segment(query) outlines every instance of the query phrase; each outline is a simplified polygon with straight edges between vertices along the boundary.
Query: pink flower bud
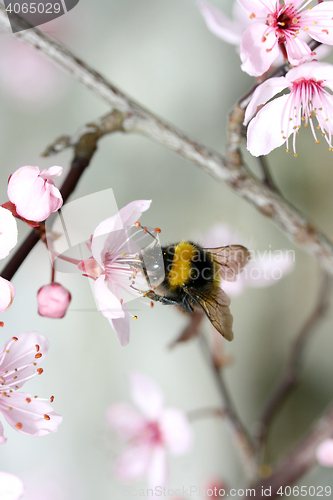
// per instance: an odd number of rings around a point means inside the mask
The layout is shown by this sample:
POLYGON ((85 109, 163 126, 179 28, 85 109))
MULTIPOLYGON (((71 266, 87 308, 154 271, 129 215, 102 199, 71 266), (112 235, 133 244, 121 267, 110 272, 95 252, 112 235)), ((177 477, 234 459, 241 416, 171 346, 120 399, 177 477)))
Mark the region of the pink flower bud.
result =
POLYGON ((8 184, 8 196, 11 202, 15 204, 17 213, 22 217, 31 221, 43 221, 62 206, 63 202, 60 192, 54 184, 52 179, 61 175, 62 171, 62 167, 54 166, 44 170, 40 171, 37 166, 24 166, 15 171, 10 178, 8 184))
POLYGON ((71 296, 70 292, 66 289, 59 283, 51 283, 51 284, 43 286, 39 289, 37 296, 38 304, 38 312, 41 316, 45 316, 51 318, 60 318, 64 317, 68 307, 71 300, 71 296))

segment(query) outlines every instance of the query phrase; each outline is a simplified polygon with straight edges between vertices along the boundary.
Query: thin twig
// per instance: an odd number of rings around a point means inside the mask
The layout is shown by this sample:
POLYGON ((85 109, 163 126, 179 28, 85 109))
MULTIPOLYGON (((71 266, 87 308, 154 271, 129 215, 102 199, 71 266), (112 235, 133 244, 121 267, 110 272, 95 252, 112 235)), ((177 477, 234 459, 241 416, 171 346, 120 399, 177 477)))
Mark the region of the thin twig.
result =
MULTIPOLYGON (((291 487, 301 477, 317 463, 316 458, 316 450, 321 442, 333 436, 333 406, 330 406, 324 414, 311 428, 309 432, 302 438, 292 451, 281 459, 273 469, 272 473, 269 477, 259 480, 251 486, 255 491, 255 495, 251 495, 252 500, 263 500, 269 498, 272 500, 276 498, 282 498, 282 495, 277 493, 279 491, 284 493, 286 486, 291 487), (269 487, 271 494, 267 495, 262 492, 269 487)), ((296 496, 292 495, 293 499, 296 496)))
POLYGON ((213 374, 216 383, 222 398, 223 406, 223 412, 225 417, 230 423, 245 469, 250 478, 255 476, 257 472, 257 466, 254 447, 250 437, 239 417, 235 409, 224 380, 222 371, 216 366, 212 357, 207 341, 203 335, 199 335, 199 344, 204 355, 208 362, 213 374))
POLYGON ((325 316, 329 308, 330 292, 332 288, 332 278, 325 273, 320 288, 316 304, 311 314, 299 332, 292 347, 288 364, 284 373, 277 387, 271 396, 265 407, 258 427, 259 431, 258 440, 258 449, 262 448, 265 442, 269 425, 277 411, 279 410, 283 402, 294 387, 298 381, 300 375, 300 371, 303 352, 310 337, 315 331, 321 321, 325 316))
MULTIPOLYGON (((64 204, 75 189, 81 177, 88 166, 97 148, 97 141, 105 134, 103 127, 99 128, 86 130, 86 133, 80 136, 79 140, 75 143, 74 157, 71 163, 71 167, 60 189, 64 204)), ((14 254, 1 273, 2 277, 10 281, 27 256, 41 238, 44 240, 42 231, 38 228, 30 233, 14 254)), ((108 134, 112 131, 121 130, 122 115, 116 111, 108 115, 107 126, 108 134)))
POLYGON ((277 193, 281 193, 280 192, 275 183, 271 174, 267 161, 266 156, 259 156, 257 159, 263 175, 263 180, 262 182, 269 188, 273 191, 277 193))
POLYGON ((190 421, 193 421, 198 420, 203 418, 220 417, 224 417, 225 413, 222 409, 218 408, 212 408, 206 407, 208 408, 201 408, 194 410, 189 411, 187 412, 187 416, 190 421))

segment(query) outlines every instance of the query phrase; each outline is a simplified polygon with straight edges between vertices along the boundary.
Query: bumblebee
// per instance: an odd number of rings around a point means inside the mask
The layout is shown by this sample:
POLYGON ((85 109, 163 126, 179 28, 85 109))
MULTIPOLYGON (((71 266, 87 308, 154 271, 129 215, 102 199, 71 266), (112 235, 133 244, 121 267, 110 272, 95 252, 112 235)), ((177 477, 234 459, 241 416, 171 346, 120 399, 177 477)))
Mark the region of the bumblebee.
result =
POLYGON ((242 269, 249 259, 249 252, 244 246, 234 245, 217 248, 205 248, 188 241, 182 241, 176 244, 163 247, 156 246, 142 250, 140 257, 143 273, 150 288, 144 295, 152 300, 163 304, 180 306, 185 312, 192 313, 197 308, 201 308, 217 331, 230 341, 233 339, 232 323, 233 319, 229 309, 230 299, 220 286, 221 280, 235 281, 237 275, 242 269), (161 265, 165 269, 161 279, 161 265), (163 256, 158 258, 158 253, 163 256))

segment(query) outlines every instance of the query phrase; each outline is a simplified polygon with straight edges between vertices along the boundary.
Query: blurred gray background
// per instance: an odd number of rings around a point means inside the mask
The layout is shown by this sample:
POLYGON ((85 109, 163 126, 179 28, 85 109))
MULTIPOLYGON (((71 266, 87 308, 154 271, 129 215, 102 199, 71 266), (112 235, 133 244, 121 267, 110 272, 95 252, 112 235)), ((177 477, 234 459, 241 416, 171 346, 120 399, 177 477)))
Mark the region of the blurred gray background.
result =
MULTIPOLYGON (((62 500, 123 499, 126 489, 112 475, 112 464, 118 450, 117 441, 105 422, 105 411, 111 403, 130 400, 126 374, 134 369, 154 378, 164 391, 166 404, 188 411, 206 406, 219 406, 220 398, 211 373, 195 340, 169 350, 168 344, 177 337, 188 320, 175 309, 158 304, 152 309, 139 305, 138 320, 132 322, 131 343, 123 349, 105 318, 94 309, 95 303, 87 280, 76 274, 58 274, 57 279, 72 292, 72 304, 63 320, 42 319, 37 313, 36 294, 38 289, 49 282, 51 273, 48 254, 40 242, 14 277, 17 293, 13 305, 1 318, 6 323, 1 332, 3 342, 21 331, 35 330, 47 336, 51 344, 42 376, 30 381, 23 390, 44 397, 55 396, 53 408, 65 418, 56 434, 37 439, 20 435, 4 423, 7 444, 2 447, 0 469, 19 475, 26 485, 25 500, 62 500)), ((237 409, 248 428, 253 430, 262 407, 284 368, 292 341, 312 310, 321 280, 321 272, 312 258, 298 250, 273 224, 231 191, 179 156, 143 137, 115 134, 100 141, 98 151, 71 200, 108 188, 113 189, 119 208, 136 199, 152 199, 151 209, 140 219, 147 225, 162 228, 161 243, 169 244, 184 238, 202 237, 214 223, 226 223, 238 232, 258 250, 294 249, 297 256, 294 271, 270 288, 248 289, 231 303, 236 338, 224 348, 235 361, 226 371, 226 379, 237 409)), ((78 6, 64 16, 41 28, 64 43, 76 54, 131 97, 200 142, 223 153, 228 109, 252 86, 253 80, 241 71, 239 58, 234 47, 223 42, 209 32, 194 1, 158 0, 80 0, 78 6)), ((9 175, 23 165, 38 165, 41 169, 56 165, 63 165, 65 177, 71 158, 70 150, 46 160, 39 155, 58 135, 73 133, 82 125, 108 112, 107 106, 84 87, 7 34, 0 35, 0 91, 1 203, 7 201, 6 185, 9 175)), ((279 414, 271 429, 268 452, 269 460, 275 460, 296 441, 332 400, 332 331, 333 319, 331 311, 308 343, 299 385, 279 414)), ((269 159, 273 176, 285 197, 308 216, 332 239, 333 177, 332 155, 324 143, 315 146, 310 129, 302 129, 297 139, 298 157, 286 154, 284 146, 271 153, 269 159)), ((226 422, 216 419, 203 419, 194 423, 195 443, 191 454, 170 459, 169 488, 202 486, 209 476, 218 476, 234 488, 244 486, 244 474, 226 422)), ((300 485, 333 485, 332 470, 317 467, 300 481, 300 485)), ((214 0, 215 5, 230 14, 232 1, 214 0)), ((245 159, 252 170, 259 174, 255 161, 244 151, 245 159)), ((20 242, 30 230, 22 223, 18 223, 20 242)), ((146 487, 143 481, 133 484, 133 488, 146 487)), ((209 323, 205 322, 203 329, 209 334, 209 323)))

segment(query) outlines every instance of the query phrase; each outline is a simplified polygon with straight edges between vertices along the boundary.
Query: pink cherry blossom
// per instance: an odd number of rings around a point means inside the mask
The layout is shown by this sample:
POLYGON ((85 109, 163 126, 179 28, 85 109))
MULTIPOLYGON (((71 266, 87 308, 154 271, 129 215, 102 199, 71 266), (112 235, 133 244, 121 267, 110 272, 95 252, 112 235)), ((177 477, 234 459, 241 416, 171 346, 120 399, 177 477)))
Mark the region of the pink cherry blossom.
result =
POLYGON ((171 408, 165 408, 163 402, 163 394, 155 382, 146 376, 134 372, 130 377, 131 393, 132 399, 138 410, 131 405, 124 403, 119 403, 110 406, 107 412, 107 420, 110 426, 114 428, 123 442, 125 442, 125 447, 115 464, 115 473, 118 479, 125 481, 135 480, 147 476, 149 489, 157 486, 165 486, 167 478, 167 452, 177 455, 185 454, 190 450, 192 443, 192 430, 186 416, 182 411, 171 408))
POLYGON ((319 464, 325 467, 333 467, 333 439, 326 439, 319 445, 316 451, 316 457, 319 464))
MULTIPOLYGON (((228 281, 222 280, 221 285, 223 289, 231 298, 240 295, 244 291, 246 287, 264 287, 273 285, 282 277, 292 271, 294 266, 293 253, 285 250, 279 250, 273 251, 269 250, 262 252, 258 252, 250 251, 251 256, 251 260, 237 276, 236 281, 228 281)), ((242 236, 237 233, 226 225, 219 224, 211 228, 211 229, 204 239, 204 246, 212 248, 234 244, 241 244, 249 246, 242 236)))
POLYGON ((306 126, 310 125, 315 141, 319 144, 318 129, 321 137, 325 139, 331 150, 332 146, 331 137, 333 130, 333 96, 324 88, 333 89, 333 66, 327 63, 311 62, 302 65, 289 71, 285 77, 272 78, 257 87, 246 110, 244 124, 248 123, 260 105, 265 104, 258 112, 249 125, 247 135, 247 148, 253 156, 265 155, 274 149, 286 143, 287 152, 289 152, 289 138, 292 134, 292 148, 296 156, 296 138, 302 123, 306 126), (268 101, 283 90, 289 90, 289 93, 268 101), (314 117, 319 125, 315 125, 314 117))
POLYGON ((13 301, 15 296, 15 289, 11 282, 1 277, 0 278, 0 311, 1 313, 5 311, 9 308, 13 301))
POLYGON ((18 233, 16 221, 14 217, 10 211, 0 206, 0 259, 4 259, 8 255, 10 251, 17 243, 17 237, 18 233))
POLYGON ((288 0, 281 4, 279 0, 238 0, 241 5, 248 11, 250 18, 256 21, 253 25, 246 30, 242 39, 241 48, 242 70, 253 76, 260 76, 268 70, 280 53, 279 44, 284 44, 289 61, 292 65, 296 66, 315 57, 316 53, 311 51, 310 46, 298 35, 303 32, 320 42, 329 45, 333 44, 333 1, 326 1, 306 9, 312 0, 288 0))
POLYGON ((62 167, 54 166, 41 171, 37 166, 24 166, 15 171, 10 178, 8 184, 8 196, 10 200, 16 207, 17 213, 24 218, 33 221, 43 221, 62 206, 63 202, 60 192, 53 182, 54 178, 60 176, 62 172, 62 167))
MULTIPOLYGON (((138 220, 143 212, 149 208, 151 201, 143 200, 130 202, 115 215, 100 223, 94 232, 91 243, 92 258, 86 259, 79 264, 79 269, 83 271, 90 277, 95 280, 94 286, 95 296, 102 314, 107 318, 115 331, 122 346, 128 345, 130 332, 130 316, 126 304, 127 295, 139 297, 139 294, 131 287, 132 281, 128 278, 133 277, 133 268, 131 264, 133 260, 133 249, 128 252, 130 240, 129 230, 138 220)), ((141 285, 146 286, 146 282, 141 275, 141 285)), ((140 276, 136 276, 136 280, 140 280, 140 276)))
POLYGON ((40 288, 37 294, 38 308, 38 312, 41 316, 45 316, 51 318, 63 318, 67 310, 71 300, 71 296, 70 292, 59 283, 50 283, 52 284, 45 285, 40 288))
POLYGON ((21 480, 16 476, 12 474, 5 472, 0 471, 0 496, 1 500, 17 500, 23 496, 24 492, 24 486, 21 480))
MULTIPOLYGON (((236 0, 234 2, 232 8, 232 20, 221 11, 207 1, 203 0, 200 0, 197 4, 205 20, 209 30, 218 37, 226 42, 237 46, 237 52, 240 52, 240 48, 244 32, 251 26, 253 25, 253 19, 249 16, 249 12, 236 0)), ((331 47, 325 45, 321 45, 316 48, 316 59, 322 59, 331 51, 331 47)), ((272 67, 283 64, 283 56, 281 51, 278 51, 278 55, 271 63, 272 67)), ((301 31, 298 35, 306 45, 311 39, 306 35, 307 31, 301 31)))
MULTIPOLYGON (((49 346, 48 339, 36 332, 32 331, 22 333, 14 337, 7 341, 0 351, 0 384, 1 388, 0 397, 0 411, 10 425, 20 433, 35 436, 42 436, 56 431, 58 426, 62 422, 62 417, 54 412, 51 406, 48 402, 30 394, 21 392, 16 392, 26 381, 43 372, 42 368, 37 368, 47 353, 49 346)), ((6 439, 3 434, 3 428, 0 423, 0 444, 4 443, 6 439)))

